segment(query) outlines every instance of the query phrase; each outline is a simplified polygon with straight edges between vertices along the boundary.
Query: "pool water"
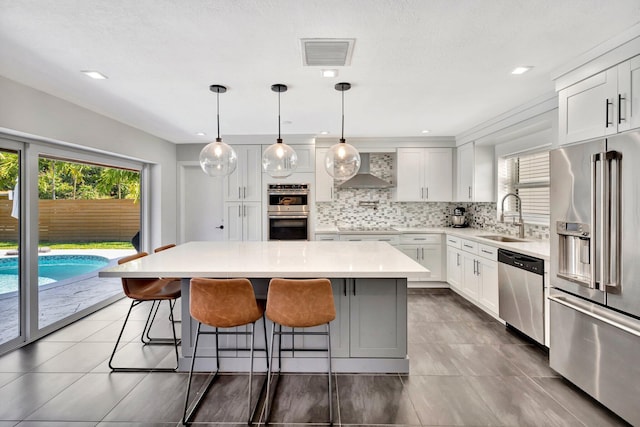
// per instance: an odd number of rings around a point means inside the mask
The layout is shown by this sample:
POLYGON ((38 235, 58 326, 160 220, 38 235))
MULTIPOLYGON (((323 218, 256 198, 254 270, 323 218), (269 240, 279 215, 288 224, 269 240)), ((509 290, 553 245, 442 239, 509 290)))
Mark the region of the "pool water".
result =
MULTIPOLYGON (((40 286, 93 272, 108 265, 109 259, 104 257, 91 255, 48 255, 44 256, 39 256, 38 279, 38 285, 40 286)), ((0 294, 17 291, 18 287, 18 261, 17 257, 0 259, 0 294)))

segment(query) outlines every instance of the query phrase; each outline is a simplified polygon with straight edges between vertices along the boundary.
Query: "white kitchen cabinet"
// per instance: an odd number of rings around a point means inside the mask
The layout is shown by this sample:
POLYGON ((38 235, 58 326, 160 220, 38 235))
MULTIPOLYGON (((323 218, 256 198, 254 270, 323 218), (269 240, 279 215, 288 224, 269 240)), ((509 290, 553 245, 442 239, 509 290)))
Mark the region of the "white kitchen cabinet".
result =
POLYGON ((355 233, 350 234, 348 233, 342 233, 338 236, 340 241, 376 241, 387 242, 393 246, 397 246, 399 243, 399 236, 396 234, 377 234, 355 233))
POLYGON ((315 198, 316 202, 330 202, 333 200, 334 184, 334 179, 326 171, 324 164, 325 156, 329 149, 327 148, 317 148, 315 154, 315 198))
POLYGON ((225 240, 234 241, 258 241, 262 240, 261 230, 262 218, 262 207, 260 202, 225 202, 225 223, 226 225, 224 230, 225 240))
POLYGON ((422 281, 439 281, 443 280, 443 263, 442 234, 417 234, 402 234, 400 237, 400 244, 398 249, 422 265, 430 271, 430 274, 410 281, 408 286, 411 286, 411 282, 422 281))
POLYGON ((447 266, 448 282, 452 288, 472 302, 497 318, 499 308, 498 291, 497 248, 454 236, 447 236, 447 266))
POLYGON ((494 152, 492 146, 479 146, 472 142, 458 147, 456 158, 456 201, 467 202, 491 202, 495 201, 494 180, 494 152))
MULTIPOLYGON (((294 149, 298 158, 298 161, 296 169, 293 173, 314 173, 316 164, 315 161, 315 146, 313 145, 291 144, 290 146, 294 149)), ((265 146, 264 149, 265 149, 269 146, 265 146)))
POLYGON ((451 201, 453 196, 453 151, 449 148, 397 148, 397 165, 396 170, 397 178, 396 201, 451 201))
POLYGON ((567 144, 595 138, 609 136, 624 131, 640 127, 640 55, 611 68, 610 68, 559 91, 559 144, 567 144))
POLYGON ((233 146, 238 158, 236 170, 225 179, 225 192, 224 196, 225 202, 231 201, 235 202, 239 201, 256 202, 262 202, 262 148, 258 145, 233 146))

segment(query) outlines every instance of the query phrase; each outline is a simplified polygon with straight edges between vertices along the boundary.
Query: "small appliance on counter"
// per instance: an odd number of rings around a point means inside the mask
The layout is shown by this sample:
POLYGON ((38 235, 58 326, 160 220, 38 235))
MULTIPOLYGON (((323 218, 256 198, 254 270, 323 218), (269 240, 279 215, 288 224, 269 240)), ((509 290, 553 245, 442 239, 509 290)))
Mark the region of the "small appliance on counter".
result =
POLYGON ((453 212, 452 219, 452 227, 456 228, 460 228, 467 227, 468 225, 465 218, 465 209, 461 207, 456 207, 453 212))

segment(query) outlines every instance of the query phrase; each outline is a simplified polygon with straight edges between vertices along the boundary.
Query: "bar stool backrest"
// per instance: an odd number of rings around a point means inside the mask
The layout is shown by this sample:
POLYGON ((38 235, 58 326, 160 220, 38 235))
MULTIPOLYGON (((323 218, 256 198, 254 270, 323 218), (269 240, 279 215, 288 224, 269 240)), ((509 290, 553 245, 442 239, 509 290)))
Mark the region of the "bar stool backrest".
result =
POLYGON ((336 315, 334 300, 330 280, 325 278, 317 279, 294 280, 288 279, 273 278, 270 282, 268 291, 266 311, 266 316, 271 320, 281 325, 289 327, 308 327, 322 325, 335 319, 336 315))
POLYGON ((258 306, 252 284, 249 280, 244 278, 224 279, 192 278, 190 284, 190 312, 192 317, 202 323, 219 328, 227 328, 244 325, 255 322, 261 317, 263 312, 258 306))

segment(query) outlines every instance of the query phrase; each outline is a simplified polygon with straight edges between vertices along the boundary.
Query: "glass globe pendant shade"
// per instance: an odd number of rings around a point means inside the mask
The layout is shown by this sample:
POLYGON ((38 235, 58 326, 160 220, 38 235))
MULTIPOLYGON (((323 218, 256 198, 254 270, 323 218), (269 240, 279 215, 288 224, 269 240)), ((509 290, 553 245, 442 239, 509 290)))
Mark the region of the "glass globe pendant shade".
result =
POLYGON ((340 143, 331 146, 325 156, 325 168, 328 174, 335 179, 342 180, 348 179, 356 175, 360 167, 361 161, 360 155, 356 148, 345 142, 343 138, 340 143))
POLYGON ((262 161, 263 170, 272 177, 277 178, 284 178, 289 176, 296 170, 297 166, 298 158, 295 150, 288 145, 281 142, 282 140, 278 138, 278 142, 268 147, 263 154, 262 161))
POLYGON ((200 153, 199 159, 202 170, 208 175, 214 177, 223 177, 229 175, 234 172, 237 166, 237 155, 234 149, 230 146, 223 142, 221 138, 217 138, 216 141, 205 146, 200 153))

